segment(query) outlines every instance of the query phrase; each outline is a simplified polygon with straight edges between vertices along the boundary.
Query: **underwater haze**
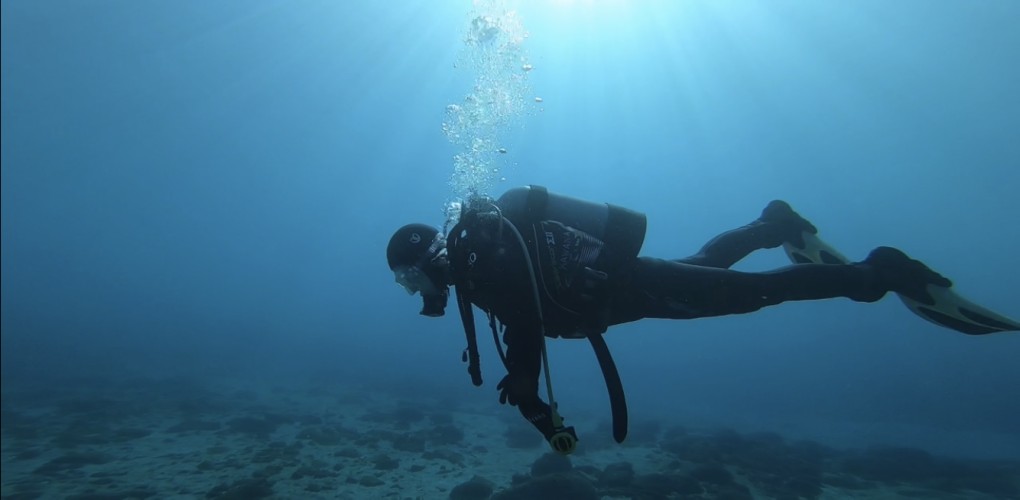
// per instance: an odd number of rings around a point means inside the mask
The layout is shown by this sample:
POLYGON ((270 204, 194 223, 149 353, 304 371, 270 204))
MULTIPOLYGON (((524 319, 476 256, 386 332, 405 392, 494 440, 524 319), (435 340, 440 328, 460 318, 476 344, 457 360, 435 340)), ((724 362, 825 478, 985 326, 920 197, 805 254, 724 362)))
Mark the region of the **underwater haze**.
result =
MULTIPOLYGON (((882 2, 544 0, 261 1, 3 1, 2 10, 2 280, 3 498, 593 498, 838 498, 851 489, 861 498, 1020 498, 1020 333, 968 336, 922 321, 891 295, 872 305, 843 299, 780 304, 751 314, 683 321, 646 320, 610 328, 606 334, 630 404, 631 436, 622 446, 609 441, 607 391, 592 349, 583 340, 549 340, 550 370, 560 411, 582 438, 570 472, 540 472, 548 448, 513 408, 499 405, 495 384, 505 373, 484 324, 479 320, 483 386, 475 389, 460 358, 466 341, 454 306, 439 320, 418 315, 422 302, 397 286, 383 254, 394 229, 414 221, 442 227, 448 203, 478 192, 496 197, 514 187, 537 183, 559 194, 629 207, 649 216, 642 256, 684 258, 718 233, 752 222, 771 199, 785 199, 850 259, 861 260, 877 245, 896 246, 949 278, 966 297, 1013 318, 1020 316, 1020 65, 1020 1, 882 2), (764 471, 763 442, 771 465, 795 455, 796 467, 764 471)), ((755 272, 790 265, 781 249, 758 251, 735 268, 755 272)))

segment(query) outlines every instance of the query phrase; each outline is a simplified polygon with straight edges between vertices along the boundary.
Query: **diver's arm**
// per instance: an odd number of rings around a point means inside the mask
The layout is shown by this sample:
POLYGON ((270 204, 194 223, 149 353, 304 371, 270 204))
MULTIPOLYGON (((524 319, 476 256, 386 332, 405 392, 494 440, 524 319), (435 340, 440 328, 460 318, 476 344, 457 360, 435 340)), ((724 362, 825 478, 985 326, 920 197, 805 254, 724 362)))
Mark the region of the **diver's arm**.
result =
POLYGON ((498 314, 507 326, 503 339, 507 346, 507 363, 508 374, 497 387, 501 390, 500 401, 517 406, 523 417, 541 432, 548 442, 561 431, 554 424, 552 408, 538 396, 539 378, 543 361, 544 339, 543 319, 537 285, 526 245, 516 227, 505 219, 500 219, 505 225, 506 236, 511 242, 503 247, 506 251, 503 256, 500 276, 502 280, 502 314, 498 314))
POLYGON ((536 396, 533 400, 523 402, 518 404, 518 408, 524 418, 530 422, 543 436, 546 441, 550 441, 556 433, 556 429, 553 424, 551 414, 551 409, 548 404, 543 401, 536 396))
POLYGON ((555 430, 551 416, 551 410, 548 404, 541 400, 538 394, 539 379, 541 363, 541 339, 539 331, 527 328, 521 329, 508 327, 504 335, 504 340, 507 344, 508 375, 496 387, 501 391, 500 402, 508 402, 512 405, 517 406, 523 417, 538 429, 547 440, 553 436, 555 430))

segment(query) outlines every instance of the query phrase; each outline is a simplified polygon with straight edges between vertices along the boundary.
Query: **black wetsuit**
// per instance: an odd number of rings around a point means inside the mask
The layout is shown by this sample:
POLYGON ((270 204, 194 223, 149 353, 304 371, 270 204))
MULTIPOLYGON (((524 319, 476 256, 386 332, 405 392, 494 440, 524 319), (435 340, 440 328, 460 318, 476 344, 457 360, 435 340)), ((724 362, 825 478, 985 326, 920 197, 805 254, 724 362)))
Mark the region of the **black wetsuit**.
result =
POLYGON ((608 266, 606 257, 613 249, 600 248, 601 242, 557 221, 502 217, 519 211, 503 205, 499 211, 467 211, 450 235, 449 260, 456 290, 472 304, 492 315, 505 326, 503 340, 507 347, 507 376, 501 383, 503 395, 548 439, 554 432, 549 407, 538 395, 543 330, 547 337, 579 338, 603 333, 607 327, 646 318, 687 319, 750 312, 786 301, 847 297, 860 301, 875 301, 885 294, 868 265, 798 264, 758 274, 727 269, 756 249, 779 247, 791 232, 780 224, 758 220, 715 237, 693 256, 671 260, 637 256, 608 266))

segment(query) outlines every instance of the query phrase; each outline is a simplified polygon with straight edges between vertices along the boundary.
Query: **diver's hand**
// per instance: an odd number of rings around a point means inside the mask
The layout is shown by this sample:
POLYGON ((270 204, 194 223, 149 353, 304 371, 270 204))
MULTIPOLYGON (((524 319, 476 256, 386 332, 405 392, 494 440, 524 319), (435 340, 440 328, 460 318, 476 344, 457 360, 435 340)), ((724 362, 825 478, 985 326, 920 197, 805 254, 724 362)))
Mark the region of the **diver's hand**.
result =
POLYGON ((497 384, 496 389, 500 391, 499 400, 501 404, 509 404, 516 407, 525 397, 528 392, 528 383, 520 377, 508 374, 497 384))
POLYGON ((497 384, 496 389, 500 391, 499 400, 500 404, 507 404, 508 402, 512 406, 516 406, 516 398, 511 396, 509 386, 511 385, 510 380, 511 376, 508 374, 502 378, 502 380, 497 384))

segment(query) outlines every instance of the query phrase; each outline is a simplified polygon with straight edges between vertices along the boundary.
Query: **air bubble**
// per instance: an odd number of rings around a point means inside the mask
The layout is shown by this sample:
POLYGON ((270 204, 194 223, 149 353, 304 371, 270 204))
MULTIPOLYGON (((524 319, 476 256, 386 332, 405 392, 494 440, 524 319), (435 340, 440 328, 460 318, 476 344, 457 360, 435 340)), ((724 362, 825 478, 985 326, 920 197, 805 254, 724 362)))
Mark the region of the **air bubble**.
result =
POLYGON ((460 103, 447 106, 442 129, 446 137, 456 148, 450 185, 456 197, 464 198, 473 194, 486 194, 493 183, 506 179, 499 176, 502 164, 500 156, 508 151, 499 145, 500 139, 525 111, 534 112, 526 104, 531 93, 526 77, 533 68, 522 45, 528 35, 517 12, 508 8, 504 0, 474 0, 475 7, 464 35, 464 47, 457 66, 473 72, 474 80, 471 89, 460 103))

